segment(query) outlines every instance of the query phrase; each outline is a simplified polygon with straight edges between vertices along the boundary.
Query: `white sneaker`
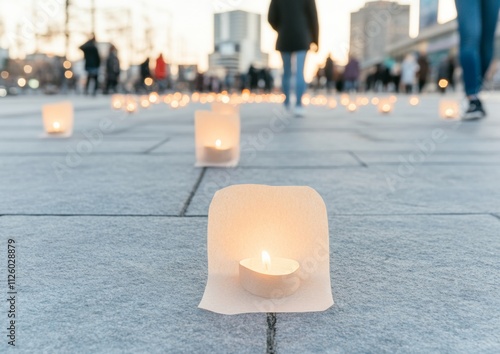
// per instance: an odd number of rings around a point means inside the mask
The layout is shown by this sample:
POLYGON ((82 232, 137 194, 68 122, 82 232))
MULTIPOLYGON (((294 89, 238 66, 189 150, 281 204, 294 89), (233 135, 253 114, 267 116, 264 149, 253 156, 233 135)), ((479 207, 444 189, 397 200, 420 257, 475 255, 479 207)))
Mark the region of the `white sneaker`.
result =
POLYGON ((295 106, 294 113, 295 117, 299 118, 303 118, 305 115, 305 109, 303 107, 299 106, 297 106, 296 108, 295 106))

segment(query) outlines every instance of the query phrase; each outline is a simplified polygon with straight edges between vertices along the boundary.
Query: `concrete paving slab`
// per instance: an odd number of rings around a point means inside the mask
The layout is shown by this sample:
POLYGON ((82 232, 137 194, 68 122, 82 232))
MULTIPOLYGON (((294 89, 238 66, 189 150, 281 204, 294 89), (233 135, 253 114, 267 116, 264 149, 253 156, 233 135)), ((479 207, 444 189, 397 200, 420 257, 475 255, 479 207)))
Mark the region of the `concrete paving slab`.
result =
POLYGON ((111 156, 81 156, 80 164, 76 155, 71 155, 70 160, 72 164, 66 165, 66 156, 36 157, 0 157, 0 201, 0 214, 88 214, 97 215, 101 214, 122 215, 176 215, 180 213, 201 171, 191 166, 183 166, 169 165, 162 155, 152 156, 121 155, 111 156))
POLYGON ((331 169, 297 168, 292 171, 285 169, 269 169, 264 171, 260 169, 242 168, 231 170, 208 170, 188 210, 188 215, 206 215, 211 198, 216 190, 229 185, 250 183, 274 185, 308 185, 316 189, 325 200, 329 214, 394 214, 433 213, 492 213, 500 210, 500 190, 497 185, 500 175, 500 166, 467 166, 455 165, 443 167, 426 165, 417 166, 413 169, 408 165, 392 165, 373 168, 341 168, 331 169))

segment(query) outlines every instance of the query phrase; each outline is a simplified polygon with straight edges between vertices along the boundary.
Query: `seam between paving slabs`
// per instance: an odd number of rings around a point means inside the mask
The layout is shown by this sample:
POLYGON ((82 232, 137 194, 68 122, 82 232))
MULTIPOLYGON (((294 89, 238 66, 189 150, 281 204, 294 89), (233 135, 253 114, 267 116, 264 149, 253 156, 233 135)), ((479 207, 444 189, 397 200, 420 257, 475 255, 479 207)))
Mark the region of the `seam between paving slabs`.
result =
POLYGON ((489 214, 498 220, 499 222, 500 220, 500 215, 498 214, 497 214, 491 213, 493 214, 489 214))
POLYGON ((184 217, 201 183, 206 173, 207 169, 206 167, 203 167, 197 180, 191 191, 189 196, 184 205, 179 215, 180 217, 184 217))
POLYGON ((146 150, 145 152, 144 150, 144 154, 148 154, 152 152, 169 141, 170 141, 170 137, 167 137, 146 150))
POLYGON ((352 151, 348 151, 348 154, 353 158, 363 167, 367 168, 368 166, 356 153, 352 151))

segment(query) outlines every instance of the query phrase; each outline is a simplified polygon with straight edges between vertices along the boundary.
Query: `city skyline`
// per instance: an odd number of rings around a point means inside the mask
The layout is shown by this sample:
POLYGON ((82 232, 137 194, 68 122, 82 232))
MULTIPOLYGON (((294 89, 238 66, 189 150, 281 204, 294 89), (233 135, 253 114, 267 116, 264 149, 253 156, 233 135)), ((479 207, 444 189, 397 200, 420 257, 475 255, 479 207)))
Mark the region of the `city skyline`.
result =
MULTIPOLYGON (((185 0, 180 3, 170 0, 157 4, 147 0, 135 1, 104 0, 97 3, 96 28, 98 40, 104 42, 113 41, 119 49, 125 67, 131 62, 136 65, 145 58, 163 52, 169 61, 175 64, 198 64, 201 70, 208 69, 208 56, 213 50, 213 13, 238 9, 262 14, 262 50, 269 54, 271 67, 281 67, 280 55, 274 50, 276 35, 267 22, 267 10, 271 0, 185 0)), ((347 57, 349 42, 349 29, 350 13, 364 6, 367 0, 353 0, 348 3, 334 3, 330 0, 316 0, 321 28, 319 53, 311 53, 308 57, 307 73, 310 77, 313 68, 320 64, 330 51, 339 63, 344 63, 347 57)), ((18 53, 14 39, 19 39, 20 26, 28 27, 26 23, 34 23, 34 18, 43 19, 43 12, 53 11, 52 17, 53 25, 63 26, 65 16, 63 0, 28 0, 18 3, 1 0, 0 6, 6 34, 1 39, 1 46, 10 47, 12 56, 28 54, 36 49, 35 36, 23 38, 26 53, 18 53)), ((69 58, 75 60, 81 57, 78 47, 91 31, 90 0, 73 0, 74 7, 72 13, 73 24, 69 58)), ((410 33, 414 37, 418 31, 418 10, 419 0, 406 0, 399 3, 412 5, 410 33)), ((454 18, 453 0, 440 0, 440 22, 454 18)), ((45 45, 45 49, 55 55, 64 54, 64 36, 60 36, 50 45, 45 45)), ((40 37, 37 42, 43 42, 44 38, 40 37)))

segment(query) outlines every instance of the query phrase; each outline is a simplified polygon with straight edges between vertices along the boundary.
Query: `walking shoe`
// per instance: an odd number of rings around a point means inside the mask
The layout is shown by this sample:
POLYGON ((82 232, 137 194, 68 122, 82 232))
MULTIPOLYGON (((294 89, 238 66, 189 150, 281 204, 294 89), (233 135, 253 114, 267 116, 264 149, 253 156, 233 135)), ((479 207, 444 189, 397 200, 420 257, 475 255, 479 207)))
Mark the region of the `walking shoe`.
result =
POLYGON ((466 112, 464 112, 462 116, 462 120, 466 121, 482 119, 486 117, 486 113, 484 109, 483 108, 481 101, 478 99, 474 99, 469 101, 469 106, 466 112))
POLYGON ((295 107, 294 113, 295 117, 299 118, 303 118, 305 115, 305 109, 303 107, 299 106, 295 107))

